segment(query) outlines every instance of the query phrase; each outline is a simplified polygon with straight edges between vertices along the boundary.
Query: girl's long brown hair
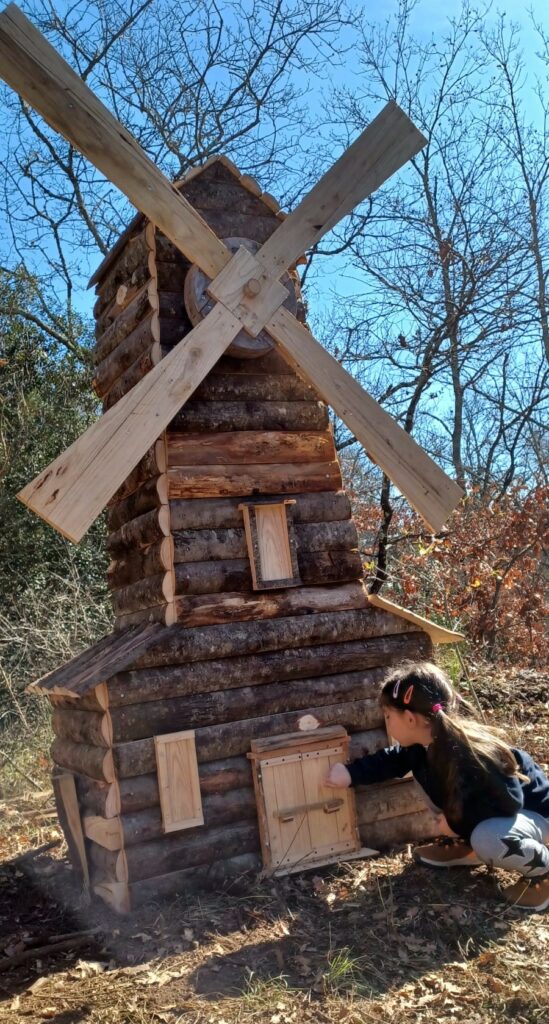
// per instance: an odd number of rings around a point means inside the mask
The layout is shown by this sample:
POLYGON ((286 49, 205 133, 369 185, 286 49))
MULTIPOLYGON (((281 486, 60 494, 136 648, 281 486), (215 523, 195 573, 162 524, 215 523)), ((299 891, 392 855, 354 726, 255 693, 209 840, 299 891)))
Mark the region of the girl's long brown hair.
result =
POLYGON ((495 769, 505 775, 523 778, 513 752, 498 730, 467 717, 461 717, 460 710, 462 705, 470 715, 474 713, 471 705, 456 694, 446 673, 431 662, 406 662, 397 667, 385 680, 380 695, 381 705, 403 711, 408 710, 425 716, 431 724, 432 741, 428 749, 429 761, 441 782, 445 796, 444 813, 456 819, 462 812, 462 793, 461 774, 464 768, 490 776, 495 769))

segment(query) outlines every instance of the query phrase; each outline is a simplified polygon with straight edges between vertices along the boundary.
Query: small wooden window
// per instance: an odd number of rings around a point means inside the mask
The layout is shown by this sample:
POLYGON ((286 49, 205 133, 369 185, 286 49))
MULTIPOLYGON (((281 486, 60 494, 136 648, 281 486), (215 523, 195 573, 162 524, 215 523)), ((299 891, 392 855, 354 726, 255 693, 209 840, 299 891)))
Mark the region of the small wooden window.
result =
POLYGON ((200 790, 194 731, 185 731, 154 737, 156 754, 160 800, 164 831, 169 832, 193 827, 204 824, 200 790))
POLYGON ((308 734, 300 733, 252 741, 252 752, 248 755, 252 762, 263 856, 265 867, 280 872, 305 867, 312 863, 331 862, 360 848, 353 792, 349 790, 335 790, 326 788, 323 783, 331 764, 348 759, 349 738, 342 726, 320 728, 308 734))
POLYGON ((239 506, 243 513, 246 538, 252 573, 253 590, 284 588, 301 584, 297 560, 295 535, 291 510, 296 501, 289 499, 278 503, 244 504, 239 506))

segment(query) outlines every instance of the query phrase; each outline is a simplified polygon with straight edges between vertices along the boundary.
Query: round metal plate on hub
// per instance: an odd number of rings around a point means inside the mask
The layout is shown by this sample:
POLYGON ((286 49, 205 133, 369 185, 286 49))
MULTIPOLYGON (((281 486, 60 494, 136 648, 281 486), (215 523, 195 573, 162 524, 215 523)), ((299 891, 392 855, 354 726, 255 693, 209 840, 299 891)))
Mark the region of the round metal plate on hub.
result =
MULTIPOLYGON (((215 300, 209 297, 206 291, 211 279, 194 263, 186 275, 184 286, 184 301, 191 323, 195 326, 209 313, 215 304, 215 300)), ((266 355, 274 349, 274 343, 266 331, 261 331, 257 337, 253 338, 243 329, 235 338, 227 350, 228 355, 244 358, 255 358, 266 355)), ((233 237, 223 239, 224 243, 233 254, 242 246, 255 255, 260 248, 260 243, 246 238, 233 237)), ((281 282, 288 290, 288 297, 283 304, 295 316, 297 309, 297 301, 293 280, 286 272, 281 278, 281 282)))

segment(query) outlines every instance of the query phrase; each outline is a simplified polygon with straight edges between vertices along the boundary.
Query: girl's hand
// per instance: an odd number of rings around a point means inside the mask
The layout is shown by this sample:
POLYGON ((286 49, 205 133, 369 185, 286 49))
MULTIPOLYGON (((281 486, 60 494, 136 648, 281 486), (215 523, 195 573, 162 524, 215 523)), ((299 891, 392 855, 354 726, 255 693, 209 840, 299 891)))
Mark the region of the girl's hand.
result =
POLYGON ((328 788, 348 788, 351 784, 351 775, 343 763, 335 763, 331 768, 323 784, 328 788))

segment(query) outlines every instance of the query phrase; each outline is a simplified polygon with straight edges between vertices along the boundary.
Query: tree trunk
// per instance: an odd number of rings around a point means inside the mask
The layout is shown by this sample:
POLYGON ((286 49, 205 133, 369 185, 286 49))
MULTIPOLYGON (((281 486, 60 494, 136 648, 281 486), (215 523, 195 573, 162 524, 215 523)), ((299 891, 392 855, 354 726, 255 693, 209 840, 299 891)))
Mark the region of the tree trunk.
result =
POLYGON ((328 643, 414 632, 418 629, 404 619, 369 606, 360 610, 336 611, 311 615, 286 617, 278 620, 249 622, 244 626, 237 624, 220 625, 191 631, 177 627, 157 645, 153 644, 144 652, 136 657, 133 667, 169 666, 270 651, 277 651, 328 643))
MULTIPOLYGON (((203 795, 202 805, 204 817, 204 827, 219 827, 225 824, 255 821, 257 812, 253 786, 242 789, 237 789, 220 794, 203 795)), ((160 805, 122 816, 120 820, 124 848, 155 839, 160 839, 165 835, 160 805)), ((190 833, 191 830, 182 830, 181 835, 186 831, 190 833)))
POLYGON ((175 599, 177 622, 187 627, 221 624, 295 615, 305 615, 333 610, 364 608, 368 602, 362 583, 355 581, 350 583, 325 587, 300 587, 293 589, 259 593, 251 595, 234 593, 181 597, 175 599))
MULTIPOLYGON (((248 753, 252 739, 297 731, 299 718, 305 713, 313 714, 323 724, 339 724, 351 730, 379 727, 382 717, 377 701, 364 701, 360 700, 343 704, 307 707, 292 712, 248 719, 242 721, 210 726, 196 730, 195 737, 197 756, 199 763, 248 753)), ((155 771, 156 763, 153 738, 149 738, 117 744, 113 749, 115 765, 120 779, 155 771)))
POLYGON ((423 659, 429 656, 431 649, 429 637, 425 634, 418 632, 392 636, 267 652, 260 654, 191 663, 166 667, 156 667, 119 673, 109 681, 109 704, 112 715, 115 709, 127 705, 231 689, 253 684, 277 683, 328 676, 334 673, 361 671, 365 688, 377 675, 374 670, 384 666, 397 663, 405 658, 423 659))
POLYGON ((136 882, 129 886, 132 910, 137 909, 151 900, 156 901, 177 892, 195 891, 199 888, 219 888, 231 878, 239 879, 244 875, 251 872, 259 872, 261 865, 261 859, 258 853, 247 853, 224 859, 202 866, 197 866, 174 871, 167 874, 136 882))
POLYGON ((55 708, 52 717, 52 725, 54 733, 58 738, 68 740, 77 744, 81 743, 106 748, 110 747, 112 743, 112 728, 108 712, 103 713, 91 711, 85 711, 60 708, 55 708))
POLYGON ((108 411, 113 406, 127 393, 148 373, 159 363, 162 357, 162 350, 160 344, 155 342, 131 364, 129 368, 119 376, 110 388, 104 399, 103 406, 104 411, 108 411))
POLYGON ((115 493, 109 503, 111 507, 126 499, 152 478, 164 474, 167 468, 165 443, 163 434, 162 439, 158 440, 148 451, 131 472, 121 486, 115 493))
POLYGON ((240 402, 242 401, 265 402, 317 401, 319 397, 312 387, 296 376, 288 374, 239 374, 219 373, 215 367, 194 392, 195 400, 206 401, 240 402))
POLYGON ((169 729, 175 731, 243 720, 252 712, 256 716, 265 716, 302 709, 310 704, 322 706, 376 697, 384 669, 373 669, 368 672, 362 671, 334 674, 328 676, 211 691, 204 693, 122 706, 111 709, 114 742, 125 742, 165 733, 169 729))
POLYGON ((123 250, 117 257, 115 263, 98 285, 97 290, 99 297, 97 302, 101 301, 103 310, 113 301, 117 290, 121 283, 132 276, 143 264, 148 265, 150 258, 154 251, 154 227, 148 224, 136 235, 128 240, 123 250))
POLYGON ((168 467, 216 465, 261 464, 309 464, 332 461, 336 458, 333 437, 330 431, 235 431, 192 434, 170 434, 168 441, 168 467))
POLYGON ((173 563, 173 539, 170 535, 144 549, 132 549, 110 565, 108 571, 108 582, 110 590, 117 590, 133 582, 142 581, 146 578, 171 570, 173 563))
POLYGON ((327 407, 323 403, 310 401, 274 402, 204 402, 191 397, 172 421, 168 429, 170 433, 205 432, 238 430, 243 431, 277 430, 294 431, 327 430, 329 426, 327 407))
MULTIPOLYGON (((172 530, 241 529, 243 524, 242 512, 238 507, 242 500, 238 498, 221 498, 172 500, 170 504, 171 522, 172 530)), ((295 503, 292 507, 293 520, 295 524, 306 523, 324 523, 349 520, 351 516, 350 501, 345 491, 332 491, 294 494, 295 503)), ((270 501, 283 501, 286 494, 276 494, 269 497, 270 501)))
POLYGON ((113 782, 115 777, 112 751, 98 746, 94 746, 58 737, 54 741, 51 748, 51 755, 54 763, 70 771, 89 776, 96 779, 107 782, 113 782))
POLYGON ((142 486, 127 498, 108 510, 107 519, 108 530, 111 534, 116 531, 127 522, 168 502, 168 477, 164 474, 151 478, 144 482, 142 486))
MULTIPOLYGON (((176 594, 181 595, 187 594, 194 595, 228 592, 252 591, 252 577, 249 559, 230 559, 228 560, 183 563, 175 566, 176 594)), ((358 551, 344 551, 336 550, 332 552, 298 552, 298 560, 301 582, 305 585, 348 582, 362 578, 362 561, 358 551)))
POLYGON ((144 578, 121 588, 111 591, 111 598, 115 615, 122 615, 150 608, 163 603, 173 601, 175 590, 174 573, 169 571, 144 578))
MULTIPOLYGON (((181 531, 174 528, 172 523, 174 543, 174 561, 176 565, 180 563, 209 562, 247 558, 248 552, 244 528, 236 529, 220 529, 181 531)), ((298 549, 298 555, 305 552, 312 553, 336 549, 357 549, 358 539, 356 528, 352 519, 341 522, 319 523, 305 525, 299 524, 294 526, 298 549)))
POLYGON ((109 552, 116 557, 117 554, 125 554, 128 548, 137 547, 142 549, 162 541, 162 539, 170 534, 170 524, 169 507, 165 505, 139 516, 120 527, 118 531, 108 536, 107 545, 109 552))
MULTIPOLYGON (((135 329, 143 321, 148 321, 152 313, 158 313, 158 305, 156 297, 156 287, 153 282, 148 282, 124 311, 98 338, 95 348, 95 359, 98 370, 103 365, 112 366, 111 360, 118 348, 124 344, 124 349, 128 349, 125 342, 135 329)), ((153 340, 159 340, 156 336, 153 340)))
MULTIPOLYGON (((160 802, 157 773, 148 774, 133 777, 109 784, 80 776, 76 777, 79 796, 82 805, 88 812, 107 818, 123 815, 130 815, 148 808, 158 806, 160 802)), ((199 766, 200 790, 203 796, 219 795, 239 789, 248 789, 253 784, 250 763, 246 757, 236 757, 206 763, 199 766)))
POLYGON ((99 869, 104 879, 110 881, 135 881, 139 879, 150 878, 180 869, 181 863, 185 863, 187 868, 207 864, 242 853, 256 852, 260 847, 256 823, 244 823, 209 830, 202 827, 180 833, 166 835, 159 839, 129 847, 128 851, 110 851, 90 842, 90 860, 99 869))

